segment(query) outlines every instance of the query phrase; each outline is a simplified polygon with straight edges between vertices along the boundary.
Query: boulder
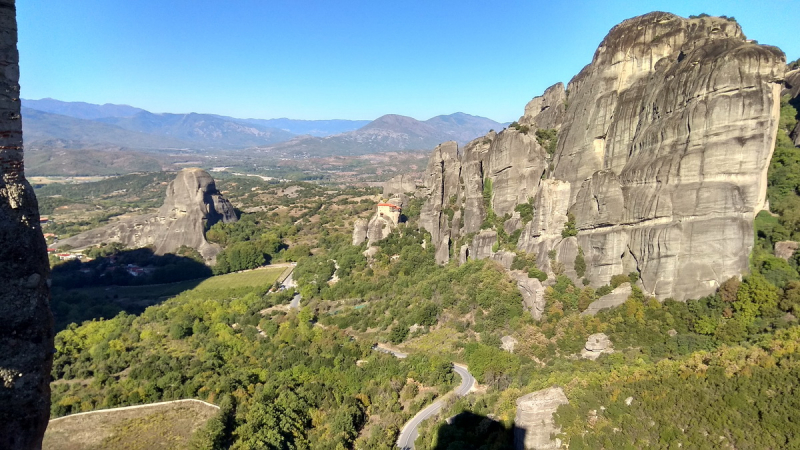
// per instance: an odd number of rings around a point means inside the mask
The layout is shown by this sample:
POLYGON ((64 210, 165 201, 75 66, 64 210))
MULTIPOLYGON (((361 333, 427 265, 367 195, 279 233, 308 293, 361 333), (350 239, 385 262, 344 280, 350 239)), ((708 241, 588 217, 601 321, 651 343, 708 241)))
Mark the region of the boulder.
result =
POLYGON ((523 306, 531 315, 536 320, 540 320, 544 310, 546 302, 544 296, 545 288, 538 279, 528 277, 526 272, 515 270, 510 272, 511 277, 516 280, 518 289, 523 297, 523 306))
POLYGON ((513 353, 515 346, 518 342, 519 341, 511 336, 503 336, 501 339, 501 349, 508 352, 513 353))
POLYGON ((362 253, 367 259, 371 259, 380 251, 379 247, 375 246, 370 246, 362 253))
POLYGON ((517 408, 515 417, 514 446, 515 450, 546 450, 557 449, 561 447, 561 440, 557 438, 551 440, 551 435, 560 433, 560 428, 555 425, 553 415, 559 406, 569 402, 561 387, 553 387, 525 395, 517 399, 516 404, 517 408))
POLYGON ((33 189, 24 176, 23 139, 20 111, 16 13, 14 0, 1 0, 0 5, 0 113, 0 286, 0 316, 2 323, 0 330, 0 448, 17 450, 40 449, 50 413, 50 376, 54 345, 53 319, 50 310, 50 273, 45 241, 42 233, 37 200, 33 189))
POLYGON ((626 282, 620 285, 611 292, 601 297, 590 304, 586 310, 581 313, 582 316, 594 315, 601 310, 615 307, 625 303, 632 292, 632 289, 630 283, 626 282))
POLYGON ((793 257, 795 253, 800 246, 800 243, 795 241, 781 241, 774 244, 774 250, 775 256, 783 259, 788 261, 789 259, 793 257))
POLYGON ((581 352, 581 358, 596 360, 602 353, 613 353, 613 345, 607 335, 603 333, 598 333, 588 336, 584 349, 581 352))

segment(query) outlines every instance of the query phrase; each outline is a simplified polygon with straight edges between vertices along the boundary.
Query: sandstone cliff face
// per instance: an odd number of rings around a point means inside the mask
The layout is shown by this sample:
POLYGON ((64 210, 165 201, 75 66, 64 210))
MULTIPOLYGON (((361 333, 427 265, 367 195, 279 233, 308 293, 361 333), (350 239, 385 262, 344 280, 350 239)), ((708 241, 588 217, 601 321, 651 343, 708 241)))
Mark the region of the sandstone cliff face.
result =
POLYGON ((554 387, 537 391, 518 398, 516 402, 515 433, 515 450, 542 450, 557 449, 561 447, 561 439, 551 439, 550 434, 556 434, 561 431, 554 423, 553 416, 559 405, 569 403, 562 389, 558 387, 554 387))
POLYGON ((235 222, 237 218, 233 206, 217 191, 213 178, 203 169, 189 168, 181 171, 168 186, 165 201, 157 213, 138 216, 124 220, 93 230, 88 231, 59 242, 58 246, 69 245, 75 248, 97 245, 102 242, 119 242, 130 248, 153 246, 154 252, 159 255, 175 251, 184 245, 196 249, 208 261, 213 261, 220 249, 217 245, 209 243, 205 238, 205 228, 220 221, 227 223, 235 222))
POLYGON ((525 107, 524 115, 519 119, 519 123, 525 125, 534 125, 538 128, 545 129, 560 129, 563 122, 566 111, 566 105, 567 97, 563 83, 558 83, 545 90, 542 96, 534 97, 525 107))
MULTIPOLYGON (((782 95, 789 95, 794 102, 800 101, 800 69, 796 69, 786 73, 785 80, 785 88, 782 93, 782 95)), ((800 147, 800 121, 795 127, 790 134, 790 138, 792 138, 794 145, 800 147)))
POLYGON ((402 174, 392 178, 383 185, 383 197, 390 197, 396 194, 404 194, 416 191, 416 182, 411 175, 406 174, 402 174))
MULTIPOLYGON (((681 300, 707 295, 728 278, 746 273, 753 242, 753 216, 765 206, 766 174, 774 143, 779 114, 779 98, 785 70, 785 58, 778 48, 748 43, 736 22, 718 18, 684 19, 667 13, 652 13, 626 21, 613 28, 598 48, 591 63, 569 82, 567 92, 558 83, 529 103, 520 122, 530 130, 510 129, 472 141, 460 152, 455 143, 441 145, 430 159, 425 193, 428 197, 419 223, 433 235, 437 249, 479 229, 487 214, 482 205, 485 180, 492 181, 491 207, 499 218, 512 213, 516 205, 530 201, 534 207, 533 220, 525 224, 516 247, 537 254, 541 270, 552 270, 548 253, 555 250, 556 259, 567 275, 577 278, 572 267, 579 248, 584 251, 587 277, 595 288, 608 283, 612 275, 639 272, 644 291, 661 299, 669 297, 681 300), (548 155, 534 136, 536 129, 558 128, 558 144, 554 156, 548 155), (561 238, 568 215, 574 215, 577 237, 561 238), (445 212, 452 197, 463 216, 449 220, 445 212)), ((506 220, 510 231, 523 224, 506 220)))
POLYGON ((50 399, 49 381, 53 350, 53 321, 49 306, 49 266, 44 239, 39 224, 38 204, 32 188, 25 178, 23 166, 23 144, 20 114, 16 13, 14 1, 0 0, 0 284, 3 288, 0 294, 0 404, 0 449, 41 449, 42 438, 49 419, 50 399))

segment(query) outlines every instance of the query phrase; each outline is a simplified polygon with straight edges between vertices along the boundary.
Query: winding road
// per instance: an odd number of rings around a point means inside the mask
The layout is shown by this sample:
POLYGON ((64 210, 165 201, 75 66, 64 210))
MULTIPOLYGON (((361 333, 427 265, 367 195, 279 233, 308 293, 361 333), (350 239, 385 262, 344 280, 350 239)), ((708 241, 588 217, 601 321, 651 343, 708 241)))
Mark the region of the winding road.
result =
MULTIPOLYGON (((439 413, 444 403, 444 398, 440 398, 419 412, 408 422, 404 426, 398 438, 397 445, 401 450, 414 450, 414 442, 418 435, 418 427, 424 421, 439 413)), ((466 395, 473 387, 475 383, 475 379, 469 372, 466 366, 454 364, 453 369, 461 378, 461 384, 451 392, 460 397, 466 395)))

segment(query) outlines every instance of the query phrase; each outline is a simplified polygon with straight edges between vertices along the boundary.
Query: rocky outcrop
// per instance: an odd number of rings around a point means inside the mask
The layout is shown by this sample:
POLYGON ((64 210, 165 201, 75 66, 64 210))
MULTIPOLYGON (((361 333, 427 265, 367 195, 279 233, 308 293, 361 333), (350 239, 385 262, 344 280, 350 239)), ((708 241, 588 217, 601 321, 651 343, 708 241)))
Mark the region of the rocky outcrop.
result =
POLYGON ((519 123, 540 129, 560 129, 565 117, 567 97, 563 83, 559 83, 547 88, 542 96, 534 97, 525 107, 524 115, 519 119, 519 123))
POLYGON ((608 294, 605 295, 596 300, 589 305, 586 310, 581 313, 582 316, 593 315, 602 310, 612 308, 620 305, 626 302, 632 292, 632 288, 629 282, 621 284, 608 294))
POLYGON ((581 352, 581 357, 587 359, 596 360, 601 354, 608 353, 613 353, 613 345, 608 336, 603 333, 595 333, 588 337, 584 348, 581 352))
POLYGON ((515 347, 517 343, 518 345, 518 340, 511 336, 503 336, 501 339, 501 349, 508 352, 513 353, 515 347))
MULTIPOLYGON (((796 69, 786 73, 785 78, 784 89, 781 94, 790 96, 793 102, 800 102, 800 69, 796 69)), ((790 133, 790 137, 793 141, 794 145, 800 147, 800 121, 790 133)))
POLYGON ((513 279, 516 280, 518 289, 523 297, 523 308, 528 311, 535 320, 540 320, 546 305, 545 292, 545 288, 538 279, 528 277, 527 273, 520 271, 511 271, 510 273, 513 279))
POLYGON ((483 230, 475 236, 470 247, 469 258, 475 260, 491 258, 494 252, 493 248, 497 241, 497 233, 492 230, 483 230))
POLYGON ((517 409, 515 419, 514 446, 515 450, 544 450, 557 449, 561 447, 561 439, 551 439, 551 434, 559 434, 560 428, 555 425, 553 415, 559 406, 569 402, 561 387, 553 387, 525 395, 517 399, 516 404, 517 409))
POLYGON ((516 256, 516 254, 512 252, 500 250, 500 251, 495 252, 491 255, 491 259, 497 262, 504 268, 507 270, 510 270, 514 260, 516 256))
POLYGON ((408 174, 402 174, 394 177, 383 184, 383 197, 390 197, 397 194, 404 194, 416 191, 416 181, 408 174))
POLYGON ((22 127, 20 113, 16 12, 14 0, 0 0, 0 99, 0 284, 3 288, 0 294, 0 410, 0 448, 9 450, 40 449, 50 412, 50 375, 53 351, 53 320, 49 307, 49 266, 45 243, 39 223, 38 203, 33 189, 24 176, 22 127))
POLYGON ((460 167, 460 157, 457 142, 449 141, 436 147, 425 171, 422 193, 427 200, 422 209, 419 221, 421 227, 429 231, 437 251, 437 262, 442 263, 449 261, 450 230, 451 220, 446 213, 445 208, 449 207, 451 198, 458 198, 461 172, 460 167), (442 246, 448 248, 442 251, 442 246))
POLYGON ((800 69, 795 69, 790 71, 785 74, 784 88, 781 93, 782 96, 787 95, 794 99, 800 97, 800 69))
POLYGON ((659 11, 628 20, 613 28, 600 45, 591 63, 571 80, 566 91, 558 84, 530 102, 520 120, 520 127, 489 134, 466 145, 461 152, 454 142, 436 148, 427 171, 420 225, 432 233, 436 246, 449 245, 485 225, 487 203, 512 231, 520 225, 509 220, 517 205, 531 202, 534 215, 521 231, 517 248, 537 255, 538 268, 552 272, 556 269, 578 280, 572 266, 579 250, 583 250, 587 278, 595 288, 607 284, 613 275, 637 272, 646 295, 684 300, 710 294, 726 279, 746 273, 753 242, 753 219, 766 203, 766 174, 774 144, 779 115, 779 99, 785 71, 785 57, 779 49, 747 41, 736 21, 711 17, 687 19, 659 11), (558 144, 552 157, 537 140, 535 130, 558 128, 558 144), (563 233, 569 217, 573 216, 575 233, 563 233), (450 219, 448 209, 460 212, 450 219), (553 250, 557 266, 551 268, 553 250))
POLYGON ((354 224, 353 239, 352 241, 353 245, 360 245, 366 241, 371 245, 378 241, 385 239, 397 227, 400 222, 401 210, 405 203, 404 196, 390 198, 386 203, 379 203, 375 215, 368 221, 361 219, 357 219, 354 224))
POLYGON ((159 255, 176 251, 182 246, 194 248, 208 261, 213 261, 220 250, 219 246, 209 243, 205 238, 205 229, 218 222, 235 222, 237 218, 233 206, 217 191, 214 180, 206 171, 196 168, 188 168, 179 172, 174 180, 168 185, 165 201, 157 213, 138 216, 122 220, 97 229, 88 231, 59 242, 58 246, 69 245, 74 248, 82 248, 105 242, 119 242, 129 248, 152 246, 155 253, 159 255))
POLYGON ((775 243, 774 248, 774 252, 775 256, 783 259, 788 261, 789 259, 793 257, 798 248, 800 248, 800 242, 792 241, 781 241, 775 243))
POLYGON ((368 229, 368 221, 364 219, 357 219, 354 223, 354 228, 352 242, 353 245, 360 245, 367 241, 368 229))

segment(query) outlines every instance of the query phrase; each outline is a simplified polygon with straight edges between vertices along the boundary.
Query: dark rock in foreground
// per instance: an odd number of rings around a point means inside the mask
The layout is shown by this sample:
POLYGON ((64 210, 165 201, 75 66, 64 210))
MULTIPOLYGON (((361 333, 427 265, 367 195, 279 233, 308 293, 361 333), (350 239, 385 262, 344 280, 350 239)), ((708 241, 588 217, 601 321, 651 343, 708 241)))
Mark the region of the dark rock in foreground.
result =
POLYGON ((0 296, 0 433, 0 449, 9 450, 41 448, 42 438, 48 422, 50 405, 50 373, 53 351, 53 321, 49 306, 49 266, 45 243, 39 223, 38 205, 33 189, 25 179, 23 165, 23 142, 20 115, 16 12, 14 0, 0 0, 0 177, 0 296))

